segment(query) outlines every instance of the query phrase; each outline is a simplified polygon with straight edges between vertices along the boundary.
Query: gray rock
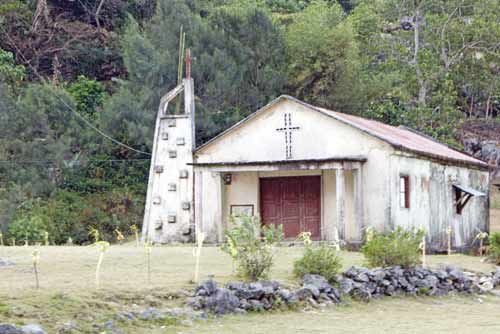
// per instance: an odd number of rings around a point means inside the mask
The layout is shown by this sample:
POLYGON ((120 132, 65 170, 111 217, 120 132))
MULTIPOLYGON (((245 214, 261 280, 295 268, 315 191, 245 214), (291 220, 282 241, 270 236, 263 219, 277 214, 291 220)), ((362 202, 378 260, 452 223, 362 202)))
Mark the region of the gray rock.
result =
POLYGON ((275 291, 279 290, 280 286, 280 284, 278 281, 274 280, 269 280, 271 281, 259 281, 263 288, 271 288, 275 291))
POLYGON ((239 307, 240 302, 238 298, 231 290, 224 288, 218 288, 215 293, 210 296, 205 300, 207 308, 217 315, 222 315, 230 313, 233 313, 235 309, 239 307))
POLYGON ((366 289, 359 288, 355 288, 351 293, 352 298, 356 300, 361 301, 368 302, 372 297, 371 292, 366 289))
POLYGON ((362 282, 364 283, 369 282, 369 278, 367 274, 363 273, 359 273, 353 277, 354 280, 358 282, 362 282))
POLYGON ((386 274, 383 269, 374 269, 369 276, 373 281, 378 282, 376 283, 383 281, 386 276, 386 274))
POLYGON ((249 302, 251 306, 250 310, 251 309, 253 311, 260 311, 264 310, 264 306, 263 305, 260 301, 256 300, 250 300, 249 302))
POLYGON ((187 301, 187 305, 192 308, 196 310, 203 309, 205 305, 205 297, 201 296, 194 296, 196 297, 189 298, 187 301))
POLYGON ((226 288, 231 289, 229 290, 234 290, 238 291, 239 290, 245 289, 245 283, 236 281, 234 281, 226 284, 226 288))
POLYGON ((292 293, 289 290, 285 289, 280 289, 278 293, 279 297, 285 302, 288 302, 291 297, 292 297, 292 293))
POLYGON ((250 300, 251 299, 261 299, 264 294, 272 294, 274 291, 272 286, 267 286, 265 289, 262 284, 258 282, 254 283, 244 284, 242 286, 238 286, 232 285, 235 287, 234 292, 238 298, 250 300))
POLYGON ((249 310, 251 309, 251 304, 245 299, 241 299, 240 302, 239 307, 240 309, 249 310))
POLYGON ((455 270, 451 270, 448 274, 450 279, 451 279, 454 281, 461 283, 465 282, 466 278, 465 274, 461 271, 454 269, 455 270))
POLYGON ((320 290, 315 286, 310 284, 305 284, 301 290, 306 290, 310 291, 311 296, 316 299, 318 298, 320 294, 320 290))
POLYGON ((340 291, 345 294, 349 294, 352 291, 353 287, 353 282, 351 279, 347 278, 342 278, 338 280, 338 283, 340 291))
POLYGON ((319 275, 311 274, 308 274, 304 275, 303 280, 304 285, 311 285, 316 287, 320 292, 324 292, 327 293, 331 291, 332 287, 324 277, 319 275))
POLYGON ((196 297, 197 296, 209 296, 216 292, 217 288, 217 283, 213 280, 210 279, 203 282, 198 286, 195 292, 196 297))
POLYGON ((438 283, 439 283, 439 279, 436 276, 430 275, 428 276, 422 280, 423 286, 427 288, 431 288, 434 289, 436 288, 438 283))
POLYGON ((27 334, 44 334, 46 333, 39 325, 35 324, 29 324, 21 327, 22 333, 27 334))
POLYGON ((448 275, 446 271, 441 270, 437 270, 433 273, 440 279, 438 280, 446 280, 448 277, 448 275))
POLYGON ((0 334, 23 334, 23 331, 19 328, 13 325, 9 324, 0 324, 0 334))

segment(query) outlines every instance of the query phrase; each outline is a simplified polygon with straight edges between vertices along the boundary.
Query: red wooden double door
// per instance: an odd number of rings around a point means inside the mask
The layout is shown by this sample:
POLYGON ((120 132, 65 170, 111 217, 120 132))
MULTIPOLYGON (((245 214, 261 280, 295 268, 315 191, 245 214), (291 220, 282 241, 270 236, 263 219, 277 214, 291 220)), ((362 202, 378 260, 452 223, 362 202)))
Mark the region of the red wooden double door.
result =
POLYGON ((321 176, 302 176, 300 177, 286 177, 260 178, 260 184, 261 216, 264 224, 283 225, 285 238, 294 238, 302 232, 311 232, 313 239, 320 239, 321 235, 321 176))

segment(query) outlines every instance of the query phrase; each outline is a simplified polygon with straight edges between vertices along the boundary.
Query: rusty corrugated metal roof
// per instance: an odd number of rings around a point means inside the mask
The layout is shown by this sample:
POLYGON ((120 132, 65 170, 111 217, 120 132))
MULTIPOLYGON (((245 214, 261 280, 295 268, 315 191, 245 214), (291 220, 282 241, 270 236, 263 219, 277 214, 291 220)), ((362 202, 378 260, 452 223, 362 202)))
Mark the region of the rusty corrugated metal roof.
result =
POLYGON ((359 129, 382 140, 387 142, 397 148, 405 149, 418 154, 428 155, 432 157, 441 158, 454 161, 459 161, 485 167, 489 166, 485 162, 453 149, 448 146, 426 136, 410 130, 385 124, 377 121, 329 110, 323 108, 313 107, 341 121, 359 129))

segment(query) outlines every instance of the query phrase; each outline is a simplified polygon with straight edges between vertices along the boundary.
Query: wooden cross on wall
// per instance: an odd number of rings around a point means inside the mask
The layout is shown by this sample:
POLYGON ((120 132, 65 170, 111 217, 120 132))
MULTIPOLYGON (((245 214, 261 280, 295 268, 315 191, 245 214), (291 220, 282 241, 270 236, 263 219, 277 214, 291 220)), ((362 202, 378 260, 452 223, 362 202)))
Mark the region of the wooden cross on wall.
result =
POLYGON ((277 127, 276 131, 281 132, 283 132, 285 136, 285 143, 286 159, 291 159, 292 157, 292 132, 300 130, 300 126, 292 126, 291 118, 291 114, 289 113, 285 113, 284 116, 284 127, 278 128, 277 127))

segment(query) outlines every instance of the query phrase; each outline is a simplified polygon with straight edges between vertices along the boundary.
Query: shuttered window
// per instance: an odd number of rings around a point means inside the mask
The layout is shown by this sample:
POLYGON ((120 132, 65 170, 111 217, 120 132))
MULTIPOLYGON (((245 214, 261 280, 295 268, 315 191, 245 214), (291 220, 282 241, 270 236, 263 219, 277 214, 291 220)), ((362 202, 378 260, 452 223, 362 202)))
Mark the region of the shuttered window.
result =
POLYGON ((400 178, 400 207, 403 208, 410 208, 410 180, 408 175, 401 175, 400 178))

